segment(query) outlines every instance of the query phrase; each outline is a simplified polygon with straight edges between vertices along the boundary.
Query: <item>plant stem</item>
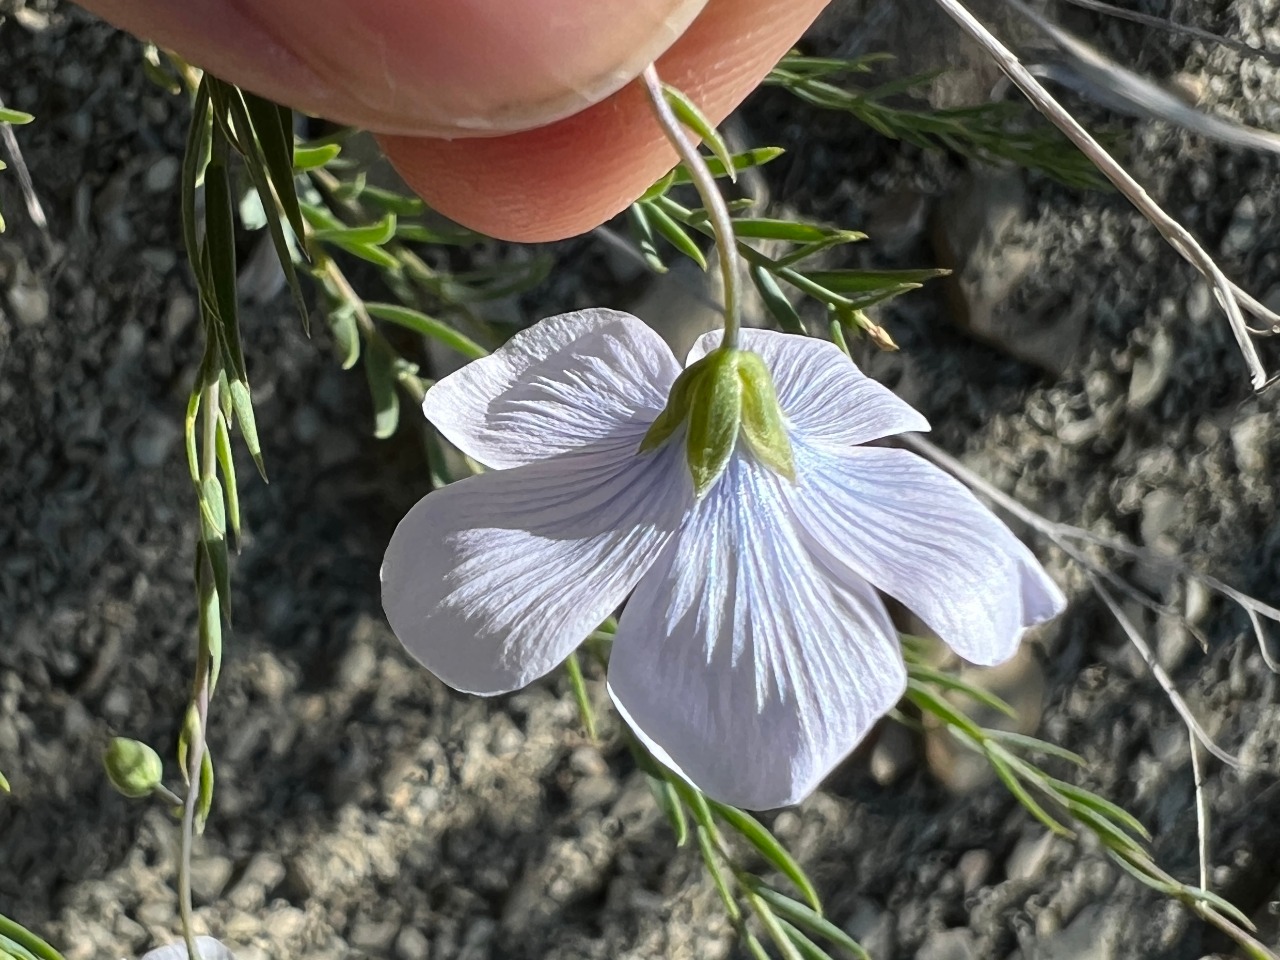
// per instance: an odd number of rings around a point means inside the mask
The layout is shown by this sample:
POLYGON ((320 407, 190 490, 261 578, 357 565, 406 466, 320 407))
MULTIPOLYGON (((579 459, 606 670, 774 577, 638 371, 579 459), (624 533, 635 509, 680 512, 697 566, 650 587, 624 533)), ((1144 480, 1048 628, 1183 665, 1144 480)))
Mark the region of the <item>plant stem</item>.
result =
POLYGON ((651 63, 641 75, 658 123, 688 170, 694 186, 708 212, 718 253, 723 281, 724 323, 723 347, 733 349, 737 347, 741 316, 738 282, 740 267, 736 238, 727 206, 704 159, 669 105, 655 67, 651 63))

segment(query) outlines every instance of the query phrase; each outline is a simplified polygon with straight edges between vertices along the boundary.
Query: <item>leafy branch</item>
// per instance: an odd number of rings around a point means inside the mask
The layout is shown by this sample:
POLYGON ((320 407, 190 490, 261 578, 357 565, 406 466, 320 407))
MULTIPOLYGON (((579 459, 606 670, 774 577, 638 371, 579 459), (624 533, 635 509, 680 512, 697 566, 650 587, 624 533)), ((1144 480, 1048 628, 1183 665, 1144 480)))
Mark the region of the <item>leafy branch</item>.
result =
POLYGON ((902 95, 918 97, 937 74, 914 75, 867 89, 833 81, 849 75, 868 73, 886 57, 876 56, 854 60, 808 57, 793 53, 784 58, 765 79, 766 84, 781 87, 804 102, 820 108, 850 114, 885 137, 910 143, 925 149, 944 150, 988 163, 1009 162, 1047 175, 1073 188, 1100 189, 1107 183, 1087 157, 1071 147, 1055 129, 1029 121, 1024 103, 998 102, 946 109, 899 107, 889 101, 902 95))

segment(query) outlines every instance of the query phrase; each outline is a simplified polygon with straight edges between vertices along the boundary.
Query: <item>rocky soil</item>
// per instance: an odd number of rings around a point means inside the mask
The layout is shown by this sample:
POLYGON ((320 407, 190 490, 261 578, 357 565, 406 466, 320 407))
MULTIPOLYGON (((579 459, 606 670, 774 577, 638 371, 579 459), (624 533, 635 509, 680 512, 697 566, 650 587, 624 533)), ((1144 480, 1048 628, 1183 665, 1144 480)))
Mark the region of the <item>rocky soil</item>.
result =
MULTIPOLYGON (((676 850, 639 774, 609 736, 589 743, 560 679, 490 702, 455 695, 408 661, 381 620, 376 569, 394 522, 428 487, 410 426, 388 444, 372 440, 362 377, 340 372, 322 335, 308 342, 284 298, 250 306, 244 325, 271 484, 241 466, 247 541, 235 565, 235 625, 212 719, 218 802, 195 862, 199 922, 248 960, 736 957, 732 933, 692 850, 676 850)), ((17 134, 50 225, 44 234, 26 218, 12 169, 0 175, 0 199, 11 229, 0 238, 0 765, 14 791, 0 800, 0 911, 35 928, 73 959, 133 957, 175 934, 175 829, 165 809, 120 798, 106 784, 97 759, 109 735, 134 735, 171 754, 194 655, 192 496, 182 459, 181 419, 199 348, 193 293, 180 245, 176 191, 185 107, 142 77, 138 45, 65 4, 0 2, 0 99, 38 117, 17 134)), ((741 113, 741 136, 792 151, 761 175, 771 205, 872 233, 848 262, 919 266, 962 253, 956 280, 904 299, 881 317, 904 351, 866 359, 870 369, 931 416, 937 442, 1050 518, 1125 535, 1278 604, 1277 392, 1252 397, 1244 367, 1208 290, 1121 199, 894 144, 835 114, 821 118, 774 89, 756 96, 741 113)), ((1005 792, 938 743, 891 726, 804 805, 769 819, 817 881, 830 916, 882 960, 1193 959, 1231 950, 1221 937, 1111 865, 1092 844, 1051 839, 1005 792)), ((1196 878, 1196 826, 1188 736, 1158 684, 1076 568, 1051 550, 1043 554, 1073 598, 1068 614, 1038 634, 1013 677, 989 677, 1021 705, 1028 728, 1085 756, 1082 782, 1128 807, 1151 829, 1159 862, 1183 880, 1196 878)), ((1242 766, 1207 763, 1213 883, 1280 945, 1280 693, 1238 608, 1174 581, 1157 565, 1116 568, 1180 610, 1209 642, 1202 651, 1185 625, 1128 606, 1201 721, 1242 766)), ((1280 160, 1214 145, 1155 122, 1121 121, 1072 98, 1086 116, 1120 131, 1132 170, 1259 298, 1280 309, 1280 160)), ((1063 21, 1130 65, 1200 90, 1205 109, 1280 130, 1277 68, 1223 47, 1061 8, 1063 21)), ((936 94, 989 89, 990 76, 924 0, 870 0, 837 7, 812 38, 815 50, 903 52, 886 76, 945 60, 962 71, 936 94)), ((638 298, 657 314, 690 294, 673 281, 640 279, 596 237, 564 245, 555 279, 502 312, 534 318, 578 305, 638 298)), ((1280 48, 1271 0, 1138 0, 1141 9, 1273 49, 1280 48)))

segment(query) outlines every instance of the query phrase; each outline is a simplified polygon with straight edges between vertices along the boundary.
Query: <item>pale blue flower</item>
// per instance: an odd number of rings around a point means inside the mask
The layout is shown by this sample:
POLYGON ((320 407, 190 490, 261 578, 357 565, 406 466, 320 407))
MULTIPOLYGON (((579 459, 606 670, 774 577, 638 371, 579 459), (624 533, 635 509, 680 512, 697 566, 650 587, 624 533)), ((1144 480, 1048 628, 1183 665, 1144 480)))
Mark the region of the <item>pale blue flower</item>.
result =
MULTIPOLYGON (((549 672, 625 600, 609 666, 609 690, 617 707, 650 751, 712 797, 746 808, 763 809, 799 802, 855 745, 904 692, 906 674, 898 639, 879 590, 905 603, 963 658, 978 664, 998 664, 1013 654, 1025 629, 1060 612, 1064 598, 1028 549, 957 481, 908 451, 861 445, 894 434, 928 429, 924 417, 862 372, 830 342, 771 332, 743 330, 741 348, 760 354, 773 377, 794 462, 794 481, 767 467, 740 440, 720 478, 698 499, 679 437, 643 454, 639 448, 682 368, 663 341, 638 319, 615 311, 591 310, 547 319, 429 389, 423 411, 444 436, 490 471, 429 494, 412 509, 394 533, 382 570, 384 608, 399 639, 432 672, 458 690, 485 695, 510 692, 549 672)), ((690 363, 716 346, 719 333, 696 345, 690 363)))
MULTIPOLYGON (((194 938, 197 952, 197 960, 234 960, 234 956, 228 948, 215 938, 201 935, 194 938)), ((189 960, 189 952, 185 941, 178 941, 152 950, 145 954, 140 960, 189 960)))

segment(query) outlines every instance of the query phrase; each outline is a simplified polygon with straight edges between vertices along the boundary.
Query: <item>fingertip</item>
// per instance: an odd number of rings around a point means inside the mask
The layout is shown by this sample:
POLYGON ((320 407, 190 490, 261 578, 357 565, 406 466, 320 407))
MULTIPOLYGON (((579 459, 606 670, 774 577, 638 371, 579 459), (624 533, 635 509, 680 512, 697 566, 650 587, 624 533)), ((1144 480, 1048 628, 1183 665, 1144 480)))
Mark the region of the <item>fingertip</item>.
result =
MULTIPOLYGON (((554 241, 589 230, 619 213, 677 161, 659 129, 642 88, 635 81, 602 102, 549 126, 496 138, 452 140, 398 136, 380 136, 384 150, 409 185, 437 211, 476 230, 501 239, 522 242, 554 241)), ((710 0, 700 17, 657 63, 661 77, 692 97, 714 123, 722 120, 762 79, 826 5, 826 0, 710 0)))

